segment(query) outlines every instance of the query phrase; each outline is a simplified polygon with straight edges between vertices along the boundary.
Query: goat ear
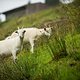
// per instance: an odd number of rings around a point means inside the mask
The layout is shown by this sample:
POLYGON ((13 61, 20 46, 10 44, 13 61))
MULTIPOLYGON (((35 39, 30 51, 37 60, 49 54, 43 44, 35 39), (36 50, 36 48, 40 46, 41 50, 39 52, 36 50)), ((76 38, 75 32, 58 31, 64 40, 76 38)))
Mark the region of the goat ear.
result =
POLYGON ((27 31, 25 30, 22 32, 25 33, 27 31))
POLYGON ((46 28, 43 29, 46 31, 46 28))
POLYGON ((15 31, 15 33, 18 33, 18 31, 15 31))
POLYGON ((18 31, 20 29, 18 26, 18 31))
POLYGON ((22 28, 20 29, 23 29, 23 25, 22 28))

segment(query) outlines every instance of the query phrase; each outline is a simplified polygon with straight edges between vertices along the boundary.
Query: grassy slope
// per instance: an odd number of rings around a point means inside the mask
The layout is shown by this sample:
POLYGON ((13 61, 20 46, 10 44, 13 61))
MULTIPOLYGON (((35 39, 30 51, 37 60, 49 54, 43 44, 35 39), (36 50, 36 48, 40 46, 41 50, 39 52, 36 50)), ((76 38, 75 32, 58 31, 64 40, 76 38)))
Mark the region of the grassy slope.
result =
MULTIPOLYGON (((78 60, 76 60, 77 58, 80 59, 79 56, 79 51, 77 50, 75 57, 73 55, 73 51, 75 55, 75 53, 73 48, 72 46, 74 45, 73 43, 75 42, 75 47, 74 48, 77 49, 76 47, 78 47, 78 49, 80 49, 79 44, 78 46, 77 42, 80 43, 79 39, 79 35, 78 34, 73 36, 70 35, 70 33, 65 36, 64 37, 65 42, 66 40, 65 46, 62 40, 60 39, 59 34, 57 31, 60 31, 57 27, 54 36, 53 33, 50 39, 49 39, 46 37, 45 36, 40 38, 37 42, 36 40, 35 50, 34 54, 31 54, 28 47, 30 47, 30 45, 26 44, 24 45, 24 49, 18 55, 18 60, 16 64, 13 63, 11 59, 12 58, 7 58, 3 60, 5 61, 0 61, 0 80, 33 80, 72 80, 79 80, 80 78, 80 65, 78 60), (69 56, 61 55, 67 51, 68 55, 69 56), (65 50, 64 46, 65 47, 66 45, 66 50, 65 50)), ((40 25, 44 23, 45 21, 50 20, 56 20, 62 16, 61 12, 59 7, 54 7, 56 8, 51 8, 47 10, 42 11, 32 15, 26 16, 19 18, 14 18, 2 24, 0 24, 0 39, 4 39, 6 36, 10 35, 13 31, 17 29, 18 26, 22 27, 20 26, 31 27, 33 25, 35 25, 35 27, 41 27, 40 25)), ((61 29, 62 31, 62 28, 61 29)))
POLYGON ((21 26, 25 27, 29 27, 33 25, 36 25, 36 27, 40 25, 43 21, 48 20, 50 20, 57 19, 55 18, 60 16, 56 14, 56 9, 50 8, 52 9, 42 11, 32 15, 22 17, 18 18, 15 18, 15 17, 10 20, 9 20, 3 24, 0 25, 1 29, 0 27, 0 32, 1 32, 3 36, 0 36, 0 39, 2 37, 3 38, 9 33, 13 32, 17 27, 23 27, 21 26), (3 32, 4 30, 4 34, 3 32), (6 26, 6 27, 5 28, 5 26, 6 26))

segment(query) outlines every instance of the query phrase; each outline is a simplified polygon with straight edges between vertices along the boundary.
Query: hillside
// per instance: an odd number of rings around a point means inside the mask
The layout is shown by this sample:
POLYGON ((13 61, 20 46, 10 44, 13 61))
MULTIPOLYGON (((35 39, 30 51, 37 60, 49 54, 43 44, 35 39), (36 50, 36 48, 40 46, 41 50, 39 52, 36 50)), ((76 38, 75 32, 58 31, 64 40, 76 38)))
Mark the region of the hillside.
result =
POLYGON ((35 47, 34 52, 32 55, 31 52, 28 50, 30 50, 30 46, 29 43, 25 44, 24 45, 24 49, 16 56, 18 56, 18 60, 17 60, 16 64, 14 64, 11 58, 12 57, 6 58, 4 60, 0 58, 0 80, 80 80, 80 45, 79 47, 80 41, 80 35, 76 30, 73 23, 66 17, 65 11, 63 11, 63 7, 60 5, 58 6, 49 8, 49 9, 41 11, 37 13, 30 15, 18 18, 13 18, 9 20, 4 23, 0 23, 0 40, 5 39, 5 37, 9 36, 13 31, 17 29, 17 27, 35 27, 39 28, 48 27, 50 26, 53 27, 52 33, 50 38, 49 39, 45 36, 40 37, 39 40, 35 41, 35 47))

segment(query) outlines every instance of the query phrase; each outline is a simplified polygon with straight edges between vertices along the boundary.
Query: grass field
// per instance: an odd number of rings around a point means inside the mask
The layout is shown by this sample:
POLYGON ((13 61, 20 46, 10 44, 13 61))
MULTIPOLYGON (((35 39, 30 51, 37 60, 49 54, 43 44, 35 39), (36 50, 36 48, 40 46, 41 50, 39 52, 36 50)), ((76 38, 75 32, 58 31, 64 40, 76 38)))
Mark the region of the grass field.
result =
POLYGON ((28 16, 24 16, 19 18, 15 18, 15 17, 10 20, 8 20, 4 23, 1 23, 0 26, 0 40, 5 39, 5 37, 9 36, 13 31, 17 29, 17 27, 21 27, 20 28, 23 26, 24 27, 39 27, 37 28, 45 27, 44 24, 50 22, 51 22, 50 26, 53 27, 52 33, 50 38, 49 39, 45 36, 40 37, 39 40, 35 41, 34 55, 33 53, 32 55, 30 51, 30 47, 29 43, 25 44, 24 45, 24 49, 17 55, 18 59, 16 63, 14 64, 12 59, 10 58, 12 57, 6 58, 3 61, 1 58, 0 63, 0 80, 80 80, 80 45, 80 34, 78 33, 77 33, 76 29, 73 24, 74 23, 70 23, 67 19, 67 22, 60 18, 65 17, 65 16, 63 11, 61 11, 62 7, 60 6, 55 6, 57 7, 52 7, 46 10, 41 11, 37 13, 28 16), (61 21, 58 21, 59 19, 61 21), (57 20, 58 22, 56 23, 57 20))

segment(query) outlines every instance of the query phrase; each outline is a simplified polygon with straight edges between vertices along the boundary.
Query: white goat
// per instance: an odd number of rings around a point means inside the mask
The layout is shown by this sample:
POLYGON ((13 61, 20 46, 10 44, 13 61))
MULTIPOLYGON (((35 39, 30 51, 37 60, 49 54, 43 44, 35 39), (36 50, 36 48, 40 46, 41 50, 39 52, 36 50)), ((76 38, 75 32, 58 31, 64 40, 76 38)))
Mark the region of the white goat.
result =
MULTIPOLYGON (((36 28, 22 28, 24 29, 20 29, 17 31, 22 30, 26 30, 26 32, 25 32, 23 41, 26 42, 28 41, 29 42, 31 46, 31 50, 30 50, 33 54, 34 41, 35 40, 36 40, 42 35, 50 36, 51 32, 51 28, 44 28, 40 29, 36 28)), ((7 39, 12 38, 18 35, 14 32, 13 32, 11 36, 7 37, 7 39)))
POLYGON ((6 56, 11 54, 13 57, 14 63, 16 58, 17 58, 16 55, 17 51, 20 49, 23 42, 24 34, 26 31, 24 30, 20 30, 18 31, 18 30, 14 32, 19 36, 12 38, 0 41, 0 54, 1 56, 5 55, 6 56))

